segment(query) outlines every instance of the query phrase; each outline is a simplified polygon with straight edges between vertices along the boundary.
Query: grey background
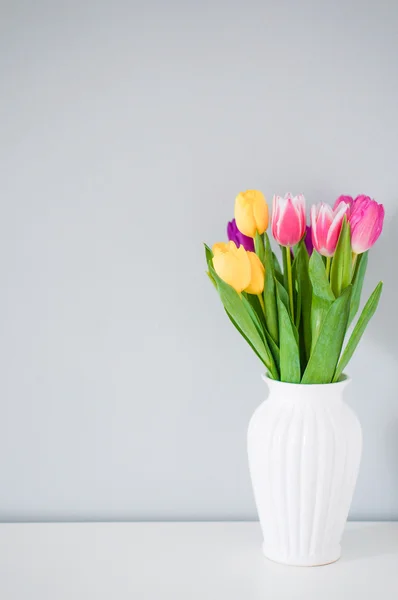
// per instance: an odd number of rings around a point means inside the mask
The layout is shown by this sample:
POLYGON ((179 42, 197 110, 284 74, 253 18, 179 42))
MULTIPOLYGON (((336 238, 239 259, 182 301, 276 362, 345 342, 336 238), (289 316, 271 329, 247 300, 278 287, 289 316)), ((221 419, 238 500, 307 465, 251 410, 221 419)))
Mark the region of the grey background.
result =
POLYGON ((398 42, 398 6, 390 1, 368 2, 268 1, 246 2, 40 2, 2 1, 0 25, 1 128, 0 225, 0 519, 250 519, 256 517, 246 462, 246 429, 251 413, 266 394, 259 362, 230 325, 206 276, 202 245, 225 239, 225 223, 232 216, 234 196, 241 190, 258 187, 270 198, 274 192, 304 192, 309 202, 332 201, 341 193, 367 193, 385 204, 387 214, 384 234, 372 253, 365 292, 369 293, 381 277, 386 283, 381 306, 348 370, 354 379, 346 397, 362 421, 365 442, 363 462, 350 517, 360 519, 398 518, 398 344, 396 261, 397 236, 398 42))

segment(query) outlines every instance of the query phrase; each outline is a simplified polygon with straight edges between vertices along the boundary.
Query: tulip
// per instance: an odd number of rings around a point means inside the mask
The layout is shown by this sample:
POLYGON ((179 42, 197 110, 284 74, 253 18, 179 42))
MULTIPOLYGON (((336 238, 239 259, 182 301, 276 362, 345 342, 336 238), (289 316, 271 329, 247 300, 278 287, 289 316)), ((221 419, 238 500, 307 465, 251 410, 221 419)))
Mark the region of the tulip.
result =
POLYGON ((304 241, 309 256, 311 256, 313 251, 312 234, 312 230, 311 226, 306 226, 306 232, 304 241))
POLYGON ((235 243, 231 241, 227 243, 218 243, 213 246, 213 265, 216 272, 220 278, 232 287, 239 293, 249 286, 251 279, 251 264, 248 255, 243 246, 237 247, 235 243))
POLYGON ((253 252, 254 250, 254 243, 253 238, 247 236, 242 233, 238 228, 236 224, 236 220, 234 219, 228 223, 227 230, 227 235, 229 240, 234 242, 238 248, 242 245, 246 250, 253 252))
POLYGON ((284 198, 274 195, 273 200, 272 223, 272 232, 275 239, 281 246, 285 247, 287 271, 288 288, 290 309, 290 315, 294 321, 294 295, 292 273, 292 260, 290 248, 298 243, 304 236, 306 228, 305 199, 303 195, 293 196, 287 193, 284 198))
POLYGON ((342 226, 344 217, 349 209, 349 205, 341 200, 335 209, 328 205, 323 203, 311 206, 311 217, 312 241, 315 248, 320 254, 327 257, 331 257, 334 255, 342 226))
POLYGON ((272 232, 274 237, 279 244, 283 246, 293 246, 301 240, 306 230, 305 199, 303 195, 293 196, 287 193, 284 198, 276 195, 273 198, 272 227, 272 232))
POLYGON ((264 286, 264 268, 258 256, 253 252, 247 252, 241 245, 238 249, 234 242, 231 241, 227 243, 218 243, 213 246, 213 265, 216 272, 220 278, 232 287, 239 293, 244 291, 250 294, 254 294, 258 295, 262 293, 264 286))
POLYGON ((346 195, 342 195, 337 198, 333 207, 334 211, 341 203, 344 203, 348 205, 348 208, 346 212, 347 219, 349 219, 351 212, 351 207, 354 201, 354 199, 350 196, 346 195))
POLYGON ((251 277, 250 284, 246 287, 244 291, 248 293, 257 295, 262 294, 264 288, 264 284, 265 270, 263 265, 256 253, 248 251, 247 254, 249 258, 251 267, 251 277))
POLYGON ((351 241, 352 249, 355 254, 360 254, 372 247, 379 237, 382 231, 385 213, 383 205, 378 203, 369 197, 364 195, 359 195, 354 201, 351 208, 351 213, 349 221, 351 226, 351 241))
POLYGON ((254 238, 257 231, 260 234, 264 233, 268 226, 268 222, 269 218, 268 213, 268 206, 263 194, 259 191, 255 190, 247 190, 249 191, 239 193, 235 201, 235 216, 236 224, 240 232, 249 237, 254 238))
POLYGON ((377 240, 381 233, 384 219, 384 207, 365 195, 359 195, 354 199, 350 196, 340 196, 335 203, 335 209, 339 203, 344 202, 348 203, 350 207, 347 214, 351 228, 351 243, 354 254, 361 254, 370 248, 377 240))

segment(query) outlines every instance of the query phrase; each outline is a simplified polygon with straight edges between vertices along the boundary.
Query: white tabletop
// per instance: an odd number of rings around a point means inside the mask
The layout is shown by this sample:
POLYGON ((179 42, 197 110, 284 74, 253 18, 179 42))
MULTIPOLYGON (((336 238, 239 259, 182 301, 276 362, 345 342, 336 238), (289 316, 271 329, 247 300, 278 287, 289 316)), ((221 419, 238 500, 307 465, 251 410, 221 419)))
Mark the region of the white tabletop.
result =
POLYGON ((352 523, 347 526, 343 547, 343 556, 339 562, 324 567, 308 568, 287 567, 267 561, 261 554, 261 534, 257 523, 50 523, 46 524, 0 524, 0 600, 125 600, 197 600, 262 600, 295 599, 338 600, 369 599, 398 600, 398 523, 352 523))

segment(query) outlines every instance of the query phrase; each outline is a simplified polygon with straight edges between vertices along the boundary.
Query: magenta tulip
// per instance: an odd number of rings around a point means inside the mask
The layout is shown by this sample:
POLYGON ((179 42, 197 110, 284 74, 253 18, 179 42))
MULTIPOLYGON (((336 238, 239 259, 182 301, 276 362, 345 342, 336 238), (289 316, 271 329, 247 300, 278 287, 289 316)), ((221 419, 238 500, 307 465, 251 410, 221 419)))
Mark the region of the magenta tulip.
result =
POLYGON ((272 233, 277 242, 283 246, 293 246, 299 242, 304 236, 306 229, 305 197, 301 194, 294 196, 290 194, 286 194, 284 198, 276 195, 273 198, 272 225, 272 233))
POLYGON ((384 219, 384 208, 382 204, 378 204, 376 201, 365 195, 360 195, 353 202, 351 208, 351 214, 349 220, 351 227, 351 241, 352 249, 355 254, 360 254, 372 247, 379 237, 382 231, 384 219))
POLYGON ((350 196, 340 196, 335 203, 334 208, 338 207, 342 202, 348 203, 350 207, 347 214, 351 228, 351 243, 354 254, 360 254, 366 251, 376 242, 382 231, 384 218, 384 207, 364 194, 356 196, 355 200, 350 196))
POLYGON ((335 252, 344 217, 349 209, 349 204, 342 201, 338 203, 337 208, 334 209, 329 205, 322 203, 311 206, 311 216, 312 238, 313 244, 316 250, 322 255, 328 257, 332 257, 335 252))

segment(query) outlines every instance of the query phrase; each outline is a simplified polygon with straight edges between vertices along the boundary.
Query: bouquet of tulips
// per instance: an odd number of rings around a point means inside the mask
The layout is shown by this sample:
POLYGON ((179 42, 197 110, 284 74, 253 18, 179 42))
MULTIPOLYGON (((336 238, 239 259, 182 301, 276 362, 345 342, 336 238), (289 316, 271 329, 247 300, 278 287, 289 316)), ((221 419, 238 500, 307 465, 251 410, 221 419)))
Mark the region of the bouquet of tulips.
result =
POLYGON ((383 231, 384 207, 363 194, 355 198, 340 195, 333 207, 323 203, 310 207, 311 227, 306 227, 306 203, 303 195, 274 196, 271 223, 272 235, 281 248, 281 262, 272 250, 267 231, 269 219, 267 203, 261 191, 249 190, 238 195, 235 202, 235 219, 227 225, 228 243, 215 243, 212 249, 205 245, 209 277, 218 292, 228 317, 265 366, 269 377, 285 382, 308 384, 326 384, 338 381, 355 350, 369 321, 377 308, 382 289, 382 281, 378 284, 365 305, 345 345, 346 332, 357 315, 368 259, 368 251, 383 231))

